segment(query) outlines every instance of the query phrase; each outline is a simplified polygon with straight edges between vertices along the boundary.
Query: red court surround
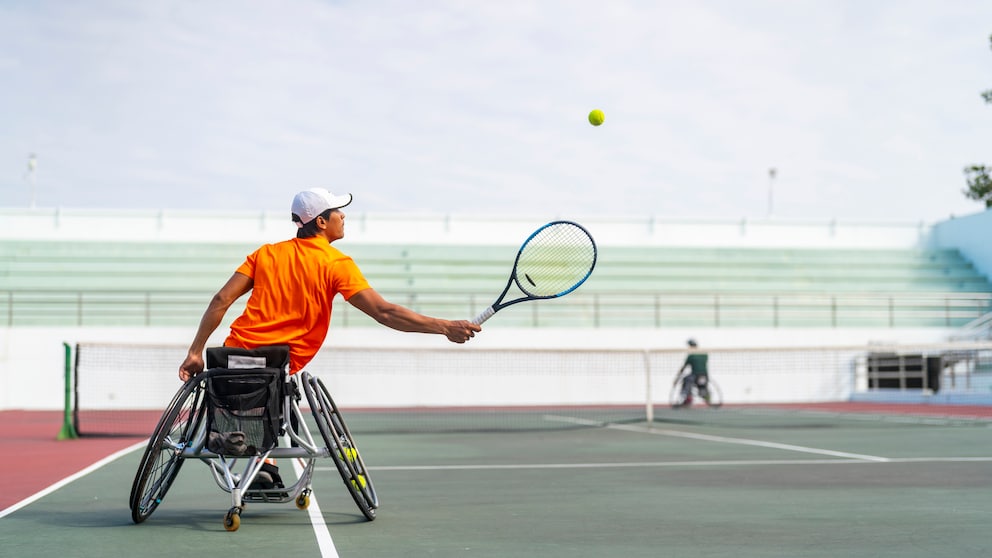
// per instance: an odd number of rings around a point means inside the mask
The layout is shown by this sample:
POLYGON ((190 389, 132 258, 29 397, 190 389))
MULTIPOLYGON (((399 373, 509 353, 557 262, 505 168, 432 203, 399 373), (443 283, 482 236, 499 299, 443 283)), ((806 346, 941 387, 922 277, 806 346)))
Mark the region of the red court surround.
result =
MULTIPOLYGON (((148 438, 144 437, 85 438, 61 441, 57 440, 63 419, 63 411, 17 411, 0 411, 0 452, 4 456, 0 473, 0 511, 5 509, 112 454, 148 438)), ((135 468, 139 458, 135 457, 135 468)))
MULTIPOLYGON (((13 505, 86 468, 109 455, 147 439, 147 437, 89 437, 62 441, 56 440, 62 424, 63 413, 59 411, 0 411, 0 450, 4 456, 0 477, 0 511, 13 505)), ((935 417, 978 418, 992 418, 992 406, 964 405, 940 405, 856 402, 833 402, 835 403, 754 405, 749 407, 848 413, 865 413, 885 415, 907 415, 935 417)), ((133 459, 135 468, 139 457, 136 453, 133 459)))

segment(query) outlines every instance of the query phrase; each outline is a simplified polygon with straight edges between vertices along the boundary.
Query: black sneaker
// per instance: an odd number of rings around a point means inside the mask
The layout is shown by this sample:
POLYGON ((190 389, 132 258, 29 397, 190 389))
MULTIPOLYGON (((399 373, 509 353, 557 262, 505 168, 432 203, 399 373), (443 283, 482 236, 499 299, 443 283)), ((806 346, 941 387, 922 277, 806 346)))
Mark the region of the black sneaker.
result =
POLYGON ((278 470, 278 466, 268 463, 263 463, 260 470, 251 484, 248 490, 276 489, 285 487, 278 470))

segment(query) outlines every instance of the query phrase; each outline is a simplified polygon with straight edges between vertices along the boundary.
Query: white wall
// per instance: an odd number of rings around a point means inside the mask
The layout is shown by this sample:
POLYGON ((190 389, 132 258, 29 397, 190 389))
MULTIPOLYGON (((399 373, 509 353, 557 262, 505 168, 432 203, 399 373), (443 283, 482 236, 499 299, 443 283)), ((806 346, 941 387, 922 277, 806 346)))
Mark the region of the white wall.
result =
MULTIPOLYGON (((584 349, 681 350, 690 335, 710 349, 817 346, 844 346, 876 344, 926 344, 944 341, 952 330, 940 329, 740 329, 736 328, 648 329, 507 329, 491 325, 468 344, 457 347, 437 336, 401 333, 383 328, 333 329, 323 352, 333 352, 335 348, 455 348, 459 350, 536 348, 541 349, 584 349)), ((64 399, 64 343, 91 342, 137 344, 148 343, 187 346, 193 334, 193 325, 189 328, 60 328, 26 327, 0 328, 0 409, 55 410, 62 408, 64 399)), ((163 363, 163 381, 152 386, 135 384, 138 380, 128 374, 128 363, 122 361, 113 378, 124 392, 133 387, 139 391, 162 392, 153 399, 165 404, 180 384, 175 375, 180 363, 178 355, 175 362, 163 363)), ((772 383, 759 395, 773 401, 788 395, 775 390, 789 389, 788 384, 777 385, 772 383)), ((212 340, 213 345, 220 345, 227 331, 219 330, 212 340)), ((389 390, 391 385, 374 386, 378 390, 389 390)))

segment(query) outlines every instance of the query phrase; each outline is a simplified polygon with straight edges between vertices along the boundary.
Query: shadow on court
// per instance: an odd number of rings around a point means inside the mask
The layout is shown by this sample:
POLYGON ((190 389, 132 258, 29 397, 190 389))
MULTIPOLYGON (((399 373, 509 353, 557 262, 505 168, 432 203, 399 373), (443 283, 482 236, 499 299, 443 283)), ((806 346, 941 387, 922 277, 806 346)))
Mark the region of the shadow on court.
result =
POLYGON ((647 556, 823 557, 852 556, 982 556, 992 553, 987 524, 992 511, 992 430, 988 419, 831 413, 776 409, 660 410, 653 425, 629 421, 582 427, 488 431, 355 434, 382 500, 377 521, 365 522, 329 461, 320 465, 313 487, 325 526, 313 527, 308 513, 290 504, 247 506, 239 532, 226 533, 221 520, 231 500, 215 484, 203 464, 188 462, 160 508, 144 525, 130 525, 127 497, 139 455, 133 452, 0 520, 0 543, 9 555, 101 557, 126 549, 139 556, 174 556, 177 552, 248 551, 268 555, 320 556, 316 532, 329 533, 339 556, 495 556, 504 557, 647 556))

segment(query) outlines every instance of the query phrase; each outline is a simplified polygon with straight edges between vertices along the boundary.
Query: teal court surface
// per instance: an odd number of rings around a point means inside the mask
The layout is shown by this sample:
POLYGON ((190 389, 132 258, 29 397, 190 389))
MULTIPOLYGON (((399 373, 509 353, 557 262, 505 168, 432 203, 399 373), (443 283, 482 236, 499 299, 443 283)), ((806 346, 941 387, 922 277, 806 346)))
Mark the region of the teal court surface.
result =
MULTIPOLYGON (((395 428, 384 427, 375 413, 345 412, 381 499, 378 519, 368 523, 351 500, 331 460, 320 464, 314 482, 314 500, 307 511, 290 504, 248 504, 237 532, 227 532, 221 522, 231 498, 217 487, 205 465, 187 461, 160 508, 144 524, 132 525, 127 497, 143 443, 115 455, 68 482, 0 512, 0 547, 4 556, 65 557, 229 555, 379 557, 419 556, 566 557, 588 556, 799 557, 877 556, 906 557, 975 557, 992 555, 992 417, 966 413, 858 412, 803 408, 726 407, 719 409, 657 409, 653 424, 635 420, 604 421, 574 414, 541 415, 489 429, 457 415, 445 416, 446 427, 414 427, 424 416, 393 416, 395 428)), ((292 478, 293 463, 280 461, 280 469, 292 478)))

